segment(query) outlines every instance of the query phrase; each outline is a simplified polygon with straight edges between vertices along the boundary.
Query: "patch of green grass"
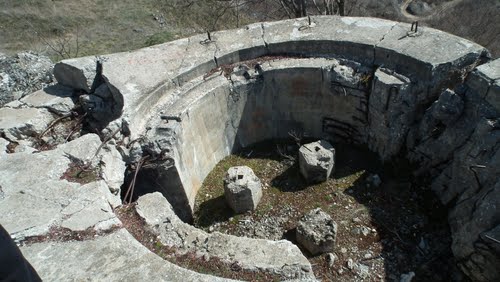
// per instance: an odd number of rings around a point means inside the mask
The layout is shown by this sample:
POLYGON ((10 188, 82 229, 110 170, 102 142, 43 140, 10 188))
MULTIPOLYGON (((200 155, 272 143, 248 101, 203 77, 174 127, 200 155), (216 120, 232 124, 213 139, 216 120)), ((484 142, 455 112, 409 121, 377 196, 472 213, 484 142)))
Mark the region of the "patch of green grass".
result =
POLYGON ((147 38, 145 42, 145 46, 150 46, 159 44, 173 40, 175 38, 172 32, 167 31, 163 31, 163 32, 156 33, 147 38))
MULTIPOLYGON (((263 196, 256 210, 249 214, 255 221, 268 217, 279 216, 282 210, 289 207, 298 212, 288 219, 291 227, 302 215, 310 210, 318 207, 330 213, 337 219, 346 216, 346 206, 356 205, 352 198, 352 193, 346 191, 362 191, 366 190, 365 181, 367 170, 374 171, 370 168, 364 168, 357 166, 353 166, 353 159, 357 156, 350 153, 355 149, 337 145, 340 151, 336 170, 328 181, 314 184, 307 183, 300 173, 297 162, 292 163, 274 152, 275 144, 263 144, 253 149, 253 153, 248 158, 246 152, 239 155, 231 155, 220 161, 206 178, 197 195, 195 202, 195 225, 202 228, 207 228, 217 222, 227 222, 229 218, 233 218, 224 232, 232 233, 231 229, 238 228, 236 216, 225 202, 224 195, 224 185, 223 180, 227 171, 231 167, 244 165, 250 167, 261 181, 263 186, 263 196)), ((359 163, 368 166, 373 160, 367 158, 367 155, 361 151, 357 154, 363 160, 359 163)), ((249 213, 240 216, 248 217, 249 213)))

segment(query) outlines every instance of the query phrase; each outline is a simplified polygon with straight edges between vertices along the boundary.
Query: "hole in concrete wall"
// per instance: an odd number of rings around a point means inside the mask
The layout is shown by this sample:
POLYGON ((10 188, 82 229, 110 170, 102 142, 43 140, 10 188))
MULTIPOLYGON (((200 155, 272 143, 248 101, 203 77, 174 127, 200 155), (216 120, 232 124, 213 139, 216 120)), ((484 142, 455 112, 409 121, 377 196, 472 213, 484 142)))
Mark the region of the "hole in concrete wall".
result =
POLYGON ((336 165, 334 174, 326 182, 314 185, 308 184, 300 174, 296 158, 298 148, 288 151, 287 155, 295 157, 293 162, 275 148, 293 146, 295 142, 267 141, 246 148, 221 160, 206 178, 196 198, 195 206, 194 225, 209 232, 217 231, 238 236, 275 240, 286 239, 295 243, 295 228, 300 217, 310 210, 319 207, 332 216, 338 225, 337 241, 334 253, 338 258, 333 267, 329 267, 325 255, 313 256, 302 249, 312 264, 316 277, 326 281, 345 281, 359 278, 359 269, 348 269, 346 263, 350 258, 355 263, 369 269, 369 276, 374 279, 399 280, 401 274, 413 272, 423 281, 445 281, 456 271, 450 247, 451 240, 446 218, 446 210, 423 184, 412 178, 410 166, 404 161, 382 164, 375 155, 366 148, 347 144, 336 143, 336 165), (236 215, 225 201, 223 180, 228 167, 248 165, 263 183, 263 197, 255 211, 236 215), (381 186, 375 186, 371 179, 373 175, 378 175, 382 180, 381 186))
POLYGON ((131 202, 135 202, 140 196, 150 193, 159 192, 171 203, 176 203, 173 206, 175 212, 179 218, 186 222, 192 222, 192 218, 191 209, 185 197, 178 171, 176 167, 171 165, 171 164, 160 161, 161 162, 153 162, 145 163, 135 175, 137 166, 131 164, 127 169, 125 176, 125 181, 121 188, 121 197, 124 202, 128 201, 125 197, 128 190, 132 188, 133 190, 132 198, 131 202), (130 187, 133 181, 135 187, 130 187))

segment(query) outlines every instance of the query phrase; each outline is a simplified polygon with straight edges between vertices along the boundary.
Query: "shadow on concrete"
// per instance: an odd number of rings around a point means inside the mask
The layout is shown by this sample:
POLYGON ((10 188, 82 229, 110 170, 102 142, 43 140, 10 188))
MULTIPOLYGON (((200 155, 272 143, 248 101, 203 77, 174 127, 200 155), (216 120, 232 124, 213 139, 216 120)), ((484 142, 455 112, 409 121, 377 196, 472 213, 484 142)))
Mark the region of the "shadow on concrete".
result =
POLYGON ((73 99, 73 100, 77 99, 74 89, 58 84, 54 84, 56 85, 51 85, 43 89, 46 93, 51 95, 63 98, 69 97, 73 99))

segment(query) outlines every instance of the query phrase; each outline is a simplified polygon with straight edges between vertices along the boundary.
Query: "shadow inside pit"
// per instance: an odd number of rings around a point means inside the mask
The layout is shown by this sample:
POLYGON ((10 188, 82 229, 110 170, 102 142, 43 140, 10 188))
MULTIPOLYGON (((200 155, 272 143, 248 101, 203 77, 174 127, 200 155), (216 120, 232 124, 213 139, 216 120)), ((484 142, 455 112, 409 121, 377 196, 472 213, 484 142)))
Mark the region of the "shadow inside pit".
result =
MULTIPOLYGON (((385 166, 386 170, 380 175, 382 179, 382 185, 376 188, 367 186, 367 173, 358 179, 351 188, 343 191, 368 209, 371 217, 371 223, 377 231, 377 235, 382 245, 381 257, 383 258, 386 277, 386 281, 400 281, 401 275, 413 272, 415 276, 412 281, 467 281, 458 269, 451 250, 451 235, 447 221, 447 212, 445 207, 440 203, 435 195, 427 188, 417 185, 414 180, 409 179, 408 172, 401 164, 385 166)), ((370 259, 360 263, 371 265, 370 259)))
POLYGON ((199 209, 197 213, 196 225, 203 228, 208 227, 218 222, 223 222, 227 221, 230 217, 234 215, 234 213, 230 207, 226 203, 224 196, 219 196, 219 197, 207 200, 200 204, 199 209))
MULTIPOLYGON (((381 163, 376 155, 366 148, 345 144, 333 144, 336 150, 336 168, 332 177, 336 181, 354 174, 360 175, 352 185, 344 190, 334 189, 339 193, 347 196, 367 209, 368 220, 352 225, 352 229, 365 225, 376 230, 376 235, 361 240, 362 235, 353 234, 353 230, 341 231, 347 233, 336 235, 358 240, 358 251, 362 256, 364 250, 368 250, 371 244, 378 244, 381 248, 380 255, 369 259, 357 258, 356 262, 371 267, 376 260, 383 259, 383 265, 386 281, 400 281, 402 274, 414 272, 415 276, 412 281, 467 281, 457 268, 451 249, 451 236, 447 221, 446 207, 442 206, 435 195, 424 185, 418 185, 410 175, 411 167, 404 162, 381 163), (368 174, 378 174, 383 181, 380 187, 367 186, 367 180, 368 174)), ((278 161, 284 170, 271 180, 271 185, 283 192, 295 192, 306 191, 313 184, 308 184, 301 176, 297 162, 290 162, 276 151, 276 142, 267 142, 241 150, 238 155, 245 158, 265 158, 278 161)), ((224 222, 235 215, 227 205, 223 195, 201 203, 196 226, 208 227, 218 222, 224 222)), ((283 235, 283 239, 287 239, 297 245, 295 226, 291 226, 283 235)), ((312 256, 302 248, 301 251, 311 259, 323 259, 312 256)), ((338 239, 336 253, 341 256, 340 251, 341 246, 338 239)), ((289 152, 290 156, 298 148, 294 148, 289 152)), ((335 276, 326 278, 338 281, 335 276)), ((353 218, 345 218, 350 224, 353 218)), ((342 262, 348 259, 344 256, 342 262)))

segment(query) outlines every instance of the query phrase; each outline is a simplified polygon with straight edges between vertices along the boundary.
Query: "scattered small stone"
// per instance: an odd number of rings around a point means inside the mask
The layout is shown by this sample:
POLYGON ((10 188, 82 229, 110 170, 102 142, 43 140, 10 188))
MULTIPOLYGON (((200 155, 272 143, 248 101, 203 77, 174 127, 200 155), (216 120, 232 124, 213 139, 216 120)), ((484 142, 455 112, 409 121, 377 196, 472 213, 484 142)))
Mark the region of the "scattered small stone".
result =
POLYGON ((356 217, 351 220, 355 223, 361 223, 361 219, 360 219, 357 217, 356 217))
POLYGON ((334 264, 337 258, 337 256, 333 253, 328 253, 326 256, 326 258, 328 265, 329 268, 333 267, 334 264))
POLYGON ((344 271, 342 267, 338 269, 337 272, 339 275, 342 275, 344 271))
POLYGON ((424 238, 422 236, 421 239, 419 243, 419 245, 418 245, 421 250, 425 250, 427 246, 427 245, 424 238))
POLYGON ((408 272, 410 273, 402 274, 401 273, 400 282, 411 282, 415 276, 415 273, 413 272, 408 272))
POLYGON ((343 249, 342 247, 340 251, 342 251, 340 252, 344 254, 347 253, 347 249, 343 247, 343 249))
POLYGON ((348 269, 351 270, 353 270, 355 265, 353 260, 350 258, 348 259, 346 264, 348 269))
POLYGON ((366 182, 367 180, 367 187, 374 187, 376 188, 380 186, 382 182, 378 174, 371 174, 367 177, 366 182))
POLYGON ((362 227, 361 228, 361 233, 364 234, 362 235, 366 237, 367 236, 370 234, 370 229, 364 226, 362 227))
POLYGON ((369 277, 370 275, 370 270, 369 266, 362 264, 355 264, 354 270, 356 274, 360 277, 364 279, 369 277))

